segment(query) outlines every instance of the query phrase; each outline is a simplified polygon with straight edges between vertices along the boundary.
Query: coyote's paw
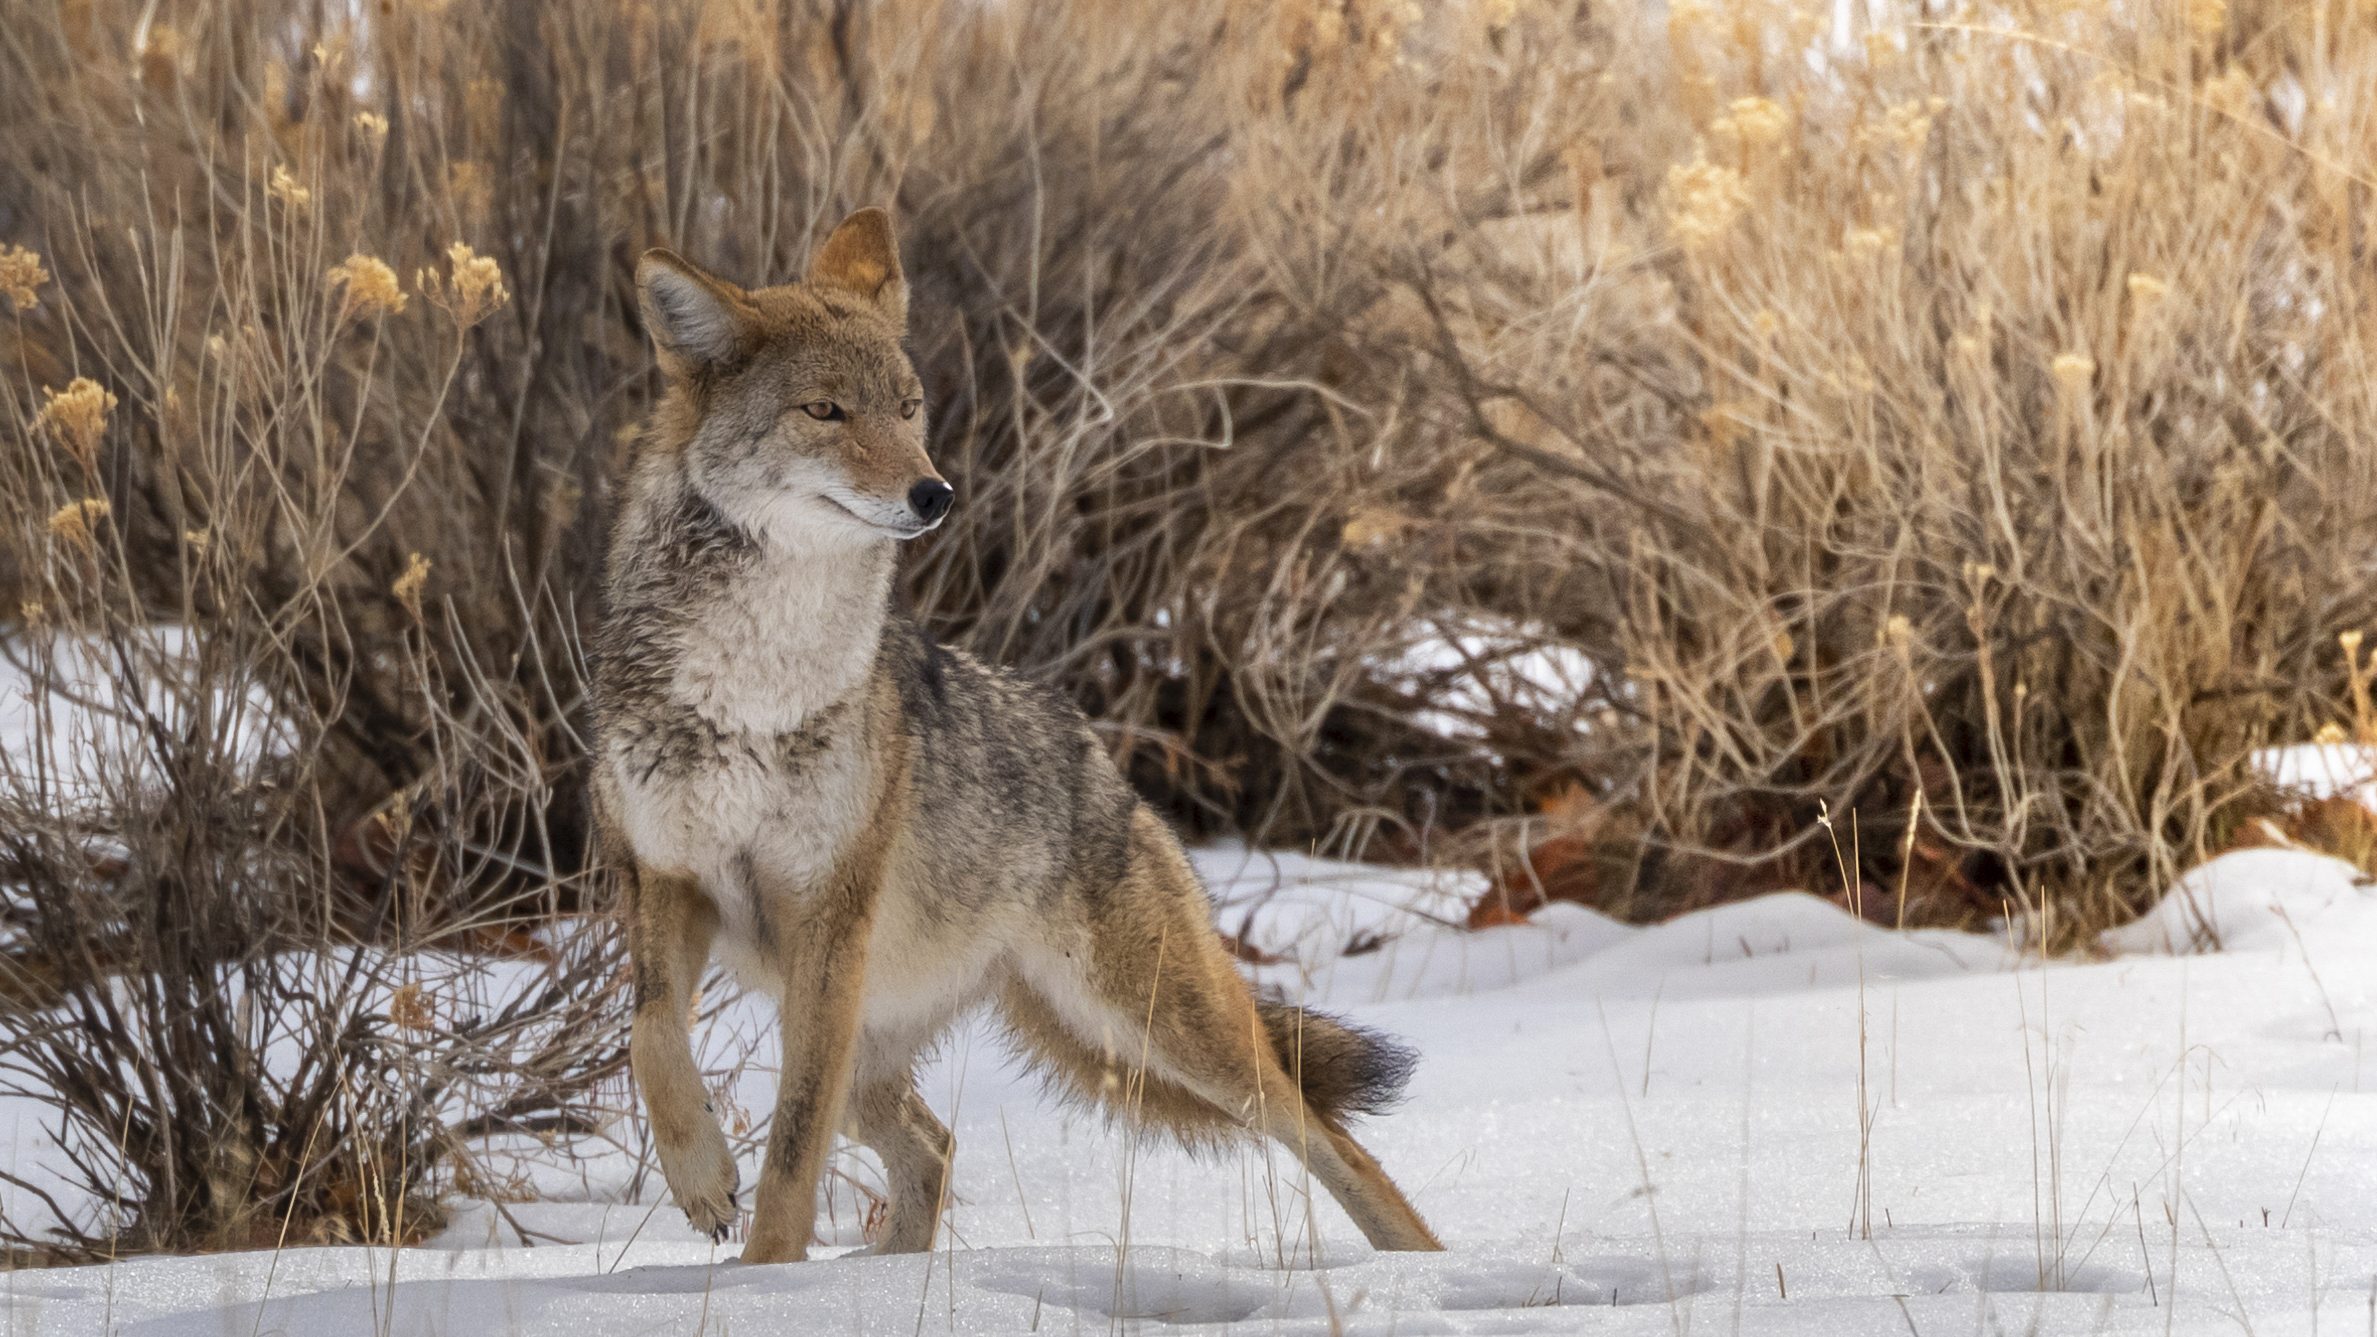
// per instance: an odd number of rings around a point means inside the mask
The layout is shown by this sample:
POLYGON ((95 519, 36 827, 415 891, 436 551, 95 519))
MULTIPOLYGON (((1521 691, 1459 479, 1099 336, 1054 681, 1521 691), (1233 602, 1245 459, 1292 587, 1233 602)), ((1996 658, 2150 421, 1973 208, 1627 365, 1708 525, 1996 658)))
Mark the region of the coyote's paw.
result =
POLYGON ((738 1259, 741 1263, 758 1265, 805 1262, 808 1257, 808 1246, 805 1242, 796 1245, 788 1239, 767 1237, 756 1225, 753 1234, 738 1259))
POLYGON ((673 1199, 695 1230, 721 1243, 726 1240, 738 1216, 739 1173, 722 1134, 712 1125, 698 1147, 674 1157, 664 1151, 661 1165, 673 1199))
POLYGON ((933 1210, 903 1212, 895 1208, 877 1238, 852 1256, 886 1256, 926 1252, 932 1248, 937 1215, 933 1210))

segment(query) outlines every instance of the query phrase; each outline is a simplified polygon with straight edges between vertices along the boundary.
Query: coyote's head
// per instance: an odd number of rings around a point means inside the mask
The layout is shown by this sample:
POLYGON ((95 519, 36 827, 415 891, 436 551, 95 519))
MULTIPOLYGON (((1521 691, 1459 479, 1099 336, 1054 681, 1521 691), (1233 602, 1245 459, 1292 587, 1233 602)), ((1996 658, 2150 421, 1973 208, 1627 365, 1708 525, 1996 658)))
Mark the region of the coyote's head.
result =
POLYGON ((918 536, 939 524, 955 493, 926 456, 922 386, 902 344, 907 292, 889 217, 870 207, 852 214, 823 242, 803 282, 746 291, 664 250, 647 251, 636 268, 640 305, 671 388, 692 485, 734 522, 788 546, 812 549, 918 536))

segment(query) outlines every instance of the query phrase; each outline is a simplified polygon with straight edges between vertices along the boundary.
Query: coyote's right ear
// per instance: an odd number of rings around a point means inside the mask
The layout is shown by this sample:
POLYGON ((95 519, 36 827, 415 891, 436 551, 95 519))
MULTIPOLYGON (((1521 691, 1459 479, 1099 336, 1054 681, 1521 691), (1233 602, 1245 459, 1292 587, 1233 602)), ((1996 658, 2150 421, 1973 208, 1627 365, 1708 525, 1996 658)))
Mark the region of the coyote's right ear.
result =
POLYGON ((671 252, 658 248, 647 251, 638 261, 636 277, 640 308, 665 372, 680 379, 733 359, 744 349, 756 315, 738 287, 712 275, 671 252))

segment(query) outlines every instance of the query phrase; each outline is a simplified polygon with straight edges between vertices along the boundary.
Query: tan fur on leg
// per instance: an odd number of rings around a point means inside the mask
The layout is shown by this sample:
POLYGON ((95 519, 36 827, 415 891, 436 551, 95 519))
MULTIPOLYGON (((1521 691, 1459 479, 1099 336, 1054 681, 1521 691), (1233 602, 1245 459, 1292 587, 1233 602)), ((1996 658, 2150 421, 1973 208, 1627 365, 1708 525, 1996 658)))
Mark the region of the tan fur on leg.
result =
MULTIPOLYGON (((1375 1247, 1393 1250, 1437 1250, 1443 1247, 1402 1193, 1340 1123, 1315 1109, 1285 1067, 1247 986, 1211 931, 1204 896, 1173 836, 1144 808, 1133 832, 1132 862, 1121 886, 1102 900, 1103 918, 1092 925, 1089 984, 1118 1018, 1130 1018, 1134 1033, 1122 1041, 1145 1050, 1147 1076, 1125 1090, 1141 1119, 1194 1128, 1181 1102, 1194 1098, 1236 1125, 1271 1136, 1298 1157, 1334 1196, 1375 1247)), ((1136 1054, 1115 1056, 1135 1067, 1136 1054)), ((1307 1066, 1321 1056, 1300 1055, 1307 1066)))
POLYGON ((754 1199, 754 1220, 742 1259, 752 1264, 805 1260, 814 1232, 817 1190, 852 1078, 872 913, 881 877, 882 842, 875 838, 859 848, 828 890, 802 906, 798 920, 788 914, 774 956, 783 1057, 765 1164, 754 1199))
POLYGON ((1001 995, 998 1009, 1011 1037, 1063 1093, 1085 1103, 1104 1107, 1110 1114, 1160 1129, 1192 1148, 1207 1149, 1244 1134, 1246 1127, 1201 1097, 1157 1073, 1142 1071, 1135 1051, 1129 1055, 1084 1040, 1062 1021, 1055 1009, 1028 985, 1012 983, 1001 995))
POLYGON ((735 1221, 738 1174, 691 1051, 688 1011, 717 927, 716 913, 690 877, 638 868, 629 873, 628 919, 634 986, 634 1010, 630 1050, 632 1071, 647 1113, 664 1175, 673 1198, 697 1230, 723 1241, 735 1221))
POLYGON ((876 1241, 871 1252, 885 1254, 921 1252, 930 1249, 946 1200, 954 1142, 947 1128, 936 1118, 908 1078, 878 1083, 853 1093, 850 1114, 856 1138, 877 1152, 884 1164, 890 1195, 888 1216, 880 1239, 876 1241))

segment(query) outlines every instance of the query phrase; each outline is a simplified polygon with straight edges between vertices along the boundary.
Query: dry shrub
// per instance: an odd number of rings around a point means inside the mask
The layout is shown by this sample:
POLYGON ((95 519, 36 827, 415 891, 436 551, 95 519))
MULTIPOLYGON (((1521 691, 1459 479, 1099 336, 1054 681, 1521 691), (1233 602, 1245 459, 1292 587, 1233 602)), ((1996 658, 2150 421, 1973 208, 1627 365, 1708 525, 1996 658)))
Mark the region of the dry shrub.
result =
MULTIPOLYGON (((593 0, 325 8, 274 0, 191 8, 93 0, 13 15, 0 58, 0 594, 29 610, 16 639, 115 645, 160 622, 188 627, 187 701, 262 701, 287 746, 163 802, 132 781, 73 809, 22 759, 14 808, 36 920, 96 839, 123 847, 108 913, 209 914, 218 894, 308 908, 307 935, 388 944, 584 904, 582 645, 611 478, 654 384, 627 286, 634 255, 663 242, 751 282, 784 278, 846 207, 889 200, 902 218, 937 453, 963 500, 909 563, 908 594, 943 633, 1064 684, 1100 722, 1144 789, 1192 824, 1347 852, 1486 860, 1520 900, 1548 889, 1640 916, 1783 884, 1834 885, 1818 805, 1840 815, 1880 903, 1932 922, 2052 906, 2068 925, 2118 919, 2251 811, 2250 749, 2340 717, 2347 678, 2335 636, 2370 620, 2373 488, 2360 182, 2340 166, 2377 126, 2377 20, 2353 4, 1903 3, 1837 28, 1833 5, 1682 2, 1649 19, 1577 0, 1186 0, 1182 4, 593 0)), ((149 728, 139 744, 166 775, 226 736, 149 728)))
POLYGON ((1660 753, 1641 793, 1656 829, 1766 860, 1798 840, 1800 871, 1827 859, 1803 815, 1817 798, 1858 814, 1869 872, 1913 890, 1924 918, 1968 916, 2010 901, 2088 928, 2132 914, 2254 809, 2250 750, 2337 718, 2346 672, 2338 637, 2371 617, 2372 408, 2364 328, 2373 292, 2342 161, 2377 116, 2377 16, 2345 6, 2092 6, 1965 5, 1948 21, 1876 29, 1822 75, 1809 74, 1783 10, 1760 22, 1683 5, 1668 25, 1683 87, 1712 87, 1693 159, 1669 173, 1675 332, 1694 353, 1699 393, 1663 454, 1698 534, 1641 542, 1627 596, 1626 667, 1660 753))
POLYGON ((591 1133, 610 1117, 624 1057, 619 953, 606 937, 572 932, 519 947, 490 940, 487 926, 532 914, 550 921, 567 893, 555 885, 533 906, 519 892, 424 914, 415 872, 471 853, 443 841, 420 846, 373 900, 341 890, 334 834, 321 807, 320 720, 274 704, 266 685, 299 675, 298 660, 250 619, 192 636, 134 624, 109 612, 105 587, 125 578, 126 549, 113 526, 78 505, 56 537, 48 589, 69 598, 44 609, 9 655, 34 688, 24 704, 25 744, 0 762, 0 881, 23 890, 0 916, 1 1093, 49 1104, 46 1149, 28 1143, 0 1179, 16 1190, 0 1216, 0 1243, 22 1258, 79 1260, 149 1249, 414 1240, 442 1220, 434 1193, 467 1140, 494 1133, 591 1133))

